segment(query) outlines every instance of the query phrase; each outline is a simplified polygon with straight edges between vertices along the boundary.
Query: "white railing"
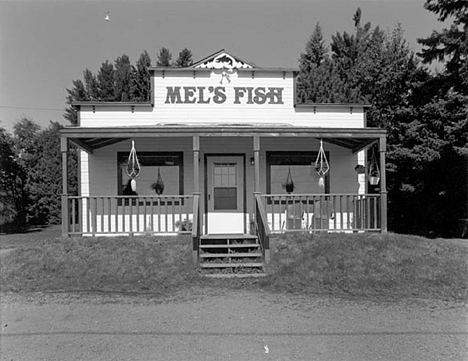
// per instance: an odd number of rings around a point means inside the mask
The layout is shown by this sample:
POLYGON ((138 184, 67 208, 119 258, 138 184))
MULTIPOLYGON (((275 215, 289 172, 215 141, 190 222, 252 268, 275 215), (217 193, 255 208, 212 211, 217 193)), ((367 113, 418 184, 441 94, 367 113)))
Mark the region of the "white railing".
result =
POLYGON ((191 234, 193 217, 193 195, 169 195, 166 196, 67 196, 67 210, 64 214, 69 220, 66 235, 103 235, 120 234, 124 235, 133 234, 160 234, 183 233, 191 234))
POLYGON ((328 231, 347 232, 370 231, 381 231, 380 198, 380 194, 293 194, 289 195, 279 194, 261 195, 267 217, 271 233, 280 233, 288 231, 308 231, 313 232, 328 231))

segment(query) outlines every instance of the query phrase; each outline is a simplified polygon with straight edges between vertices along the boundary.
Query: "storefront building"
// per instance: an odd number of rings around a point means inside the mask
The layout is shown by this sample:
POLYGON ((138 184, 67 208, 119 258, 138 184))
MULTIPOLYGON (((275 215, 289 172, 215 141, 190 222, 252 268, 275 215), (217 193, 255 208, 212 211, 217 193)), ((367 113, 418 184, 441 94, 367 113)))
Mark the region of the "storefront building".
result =
POLYGON ((194 260, 198 258, 200 239, 210 235, 251 235, 259 238, 267 262, 269 257, 268 236, 273 233, 292 232, 387 232, 385 163, 386 133, 383 129, 366 127, 366 104, 295 104, 295 70, 258 68, 222 50, 186 68, 151 67, 152 101, 147 103, 78 102, 79 126, 63 128, 61 133, 64 177, 62 203, 63 235, 169 234, 190 233, 193 237, 194 260), (67 186, 67 154, 70 144, 79 147, 79 196, 69 196, 67 186))

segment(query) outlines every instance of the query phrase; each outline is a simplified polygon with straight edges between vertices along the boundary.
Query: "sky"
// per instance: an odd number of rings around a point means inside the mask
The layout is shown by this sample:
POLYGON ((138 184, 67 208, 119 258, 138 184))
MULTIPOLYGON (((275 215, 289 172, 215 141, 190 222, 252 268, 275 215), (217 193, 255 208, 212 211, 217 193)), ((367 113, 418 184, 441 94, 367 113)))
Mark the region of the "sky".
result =
POLYGON ((158 50, 164 46, 170 49, 174 60, 183 48, 191 49, 194 62, 223 49, 247 62, 252 62, 260 67, 297 68, 299 56, 318 21, 321 25, 326 43, 330 43, 331 35, 344 31, 352 32, 353 24, 352 17, 358 7, 362 9, 362 23, 371 22, 373 26, 379 25, 381 29, 391 31, 397 24, 401 24, 410 48, 418 52, 421 48, 415 39, 427 37, 434 31, 448 26, 438 21, 436 15, 423 8, 424 0, 235 0, 0 0, 0 126, 11 133, 15 122, 24 117, 28 117, 45 129, 53 120, 69 126, 62 116, 66 107, 66 88, 72 88, 72 80, 83 79, 83 71, 88 68, 96 74, 102 63, 108 60, 112 62, 125 53, 134 65, 143 50, 148 50, 154 66, 158 50), (109 11, 110 21, 104 19, 109 11))

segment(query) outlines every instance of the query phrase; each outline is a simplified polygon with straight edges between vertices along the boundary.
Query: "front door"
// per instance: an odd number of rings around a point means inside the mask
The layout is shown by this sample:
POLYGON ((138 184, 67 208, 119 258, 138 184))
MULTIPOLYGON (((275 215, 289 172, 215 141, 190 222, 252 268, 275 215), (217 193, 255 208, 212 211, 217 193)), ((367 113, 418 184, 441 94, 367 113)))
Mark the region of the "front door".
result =
POLYGON ((207 156, 207 190, 206 199, 208 212, 207 213, 207 234, 219 234, 240 233, 244 233, 244 221, 245 217, 244 210, 244 158, 241 156, 207 156))

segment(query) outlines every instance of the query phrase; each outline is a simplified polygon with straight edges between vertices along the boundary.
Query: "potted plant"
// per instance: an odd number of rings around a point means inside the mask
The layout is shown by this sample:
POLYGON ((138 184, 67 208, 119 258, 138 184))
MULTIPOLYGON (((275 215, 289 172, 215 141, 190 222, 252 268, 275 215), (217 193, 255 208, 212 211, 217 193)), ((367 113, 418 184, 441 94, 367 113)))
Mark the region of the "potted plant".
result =
POLYGON ((161 195, 163 193, 165 186, 161 176, 159 168, 158 169, 158 175, 157 180, 156 182, 151 184, 151 189, 155 191, 157 195, 161 195))

